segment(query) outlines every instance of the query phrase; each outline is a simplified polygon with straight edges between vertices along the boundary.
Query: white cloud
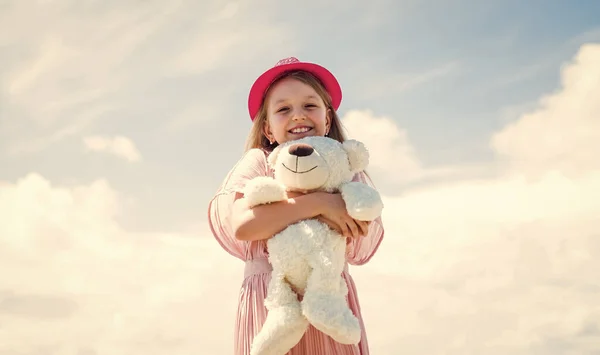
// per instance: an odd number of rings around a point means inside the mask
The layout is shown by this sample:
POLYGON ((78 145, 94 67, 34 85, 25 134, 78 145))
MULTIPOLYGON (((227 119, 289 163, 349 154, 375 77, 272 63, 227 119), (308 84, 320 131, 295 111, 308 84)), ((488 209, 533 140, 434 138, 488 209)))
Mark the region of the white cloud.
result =
POLYGON ((98 136, 90 136, 83 139, 84 144, 87 150, 95 152, 102 152, 111 154, 131 162, 137 162, 141 160, 141 155, 135 144, 129 138, 121 136, 110 137, 98 136))
MULTIPOLYGON (((564 240, 582 237, 587 238, 592 232, 600 233, 600 223, 595 217, 600 209, 600 171, 576 180, 572 180, 558 174, 547 175, 542 181, 530 182, 522 178, 507 178, 485 181, 467 181, 409 192, 399 197, 386 197, 386 211, 384 216, 390 229, 387 250, 395 255, 381 260, 386 269, 392 267, 391 272, 404 274, 405 277, 434 278, 437 283, 447 279, 447 268, 461 261, 455 258, 465 256, 455 252, 473 247, 477 248, 516 242, 505 238, 519 230, 539 226, 544 233, 523 237, 528 238, 540 238, 540 242, 553 242, 544 236, 550 226, 561 228, 574 227, 570 234, 561 236, 564 240), (430 260, 421 259, 429 258, 428 254, 436 256, 430 260)), ((496 248, 492 248, 492 252, 501 252, 496 248)))
POLYGON ((66 187, 54 186, 38 174, 31 174, 14 183, 0 183, 0 214, 4 222, 0 224, 0 257, 3 271, 0 276, 0 323, 11 325, 0 329, 0 353, 80 354, 84 353, 126 355, 137 352, 149 354, 186 353, 200 349, 207 354, 223 354, 231 351, 232 327, 235 311, 236 291, 242 276, 241 263, 232 262, 214 240, 191 234, 165 235, 132 233, 122 229, 115 220, 119 216, 120 197, 105 180, 99 180, 83 186, 66 187))
POLYGON ((226 3, 224 7, 220 10, 214 20, 216 21, 223 20, 231 19, 239 12, 240 6, 240 2, 238 1, 231 1, 227 3, 226 3))
POLYGON ((549 170, 555 170, 570 176, 576 176, 582 173, 600 168, 600 100, 600 45, 589 44, 582 47, 572 62, 567 64, 562 70, 561 81, 562 86, 560 90, 544 97, 540 101, 539 108, 525 115, 496 134, 492 140, 492 146, 502 158, 506 159, 515 171, 537 178, 549 170))
POLYGON ((395 178, 403 180, 409 180, 421 174, 422 168, 417 157, 414 149, 408 137, 406 130, 399 128, 390 117, 381 116, 377 117, 371 110, 349 110, 341 119, 342 122, 348 133, 349 138, 357 139, 364 143, 367 147, 370 153, 370 160, 369 169, 384 176, 388 173, 393 172, 395 178))
POLYGON ((431 167, 423 166, 406 130, 398 126, 391 117, 377 115, 371 110, 350 110, 340 119, 350 138, 357 139, 366 145, 370 153, 370 162, 367 170, 377 182, 378 187, 389 193, 407 184, 429 181, 440 181, 451 178, 455 179, 479 173, 488 168, 483 166, 441 166, 431 167))
POLYGON ((402 196, 385 198, 384 222, 386 227, 386 238, 377 255, 368 266, 353 269, 361 293, 362 305, 375 349, 382 354, 397 349, 405 353, 451 354, 566 354, 588 354, 600 349, 597 340, 600 335, 600 286, 596 272, 600 267, 600 171, 575 180, 551 173, 538 182, 529 182, 523 178, 501 179, 486 181, 468 181, 415 191, 402 196), (573 348, 568 352, 562 347, 550 349, 557 342, 573 348), (396 324, 394 332, 389 331, 389 322, 396 324), (385 294, 378 286, 387 282, 385 294), (592 333, 585 335, 586 328, 592 333))

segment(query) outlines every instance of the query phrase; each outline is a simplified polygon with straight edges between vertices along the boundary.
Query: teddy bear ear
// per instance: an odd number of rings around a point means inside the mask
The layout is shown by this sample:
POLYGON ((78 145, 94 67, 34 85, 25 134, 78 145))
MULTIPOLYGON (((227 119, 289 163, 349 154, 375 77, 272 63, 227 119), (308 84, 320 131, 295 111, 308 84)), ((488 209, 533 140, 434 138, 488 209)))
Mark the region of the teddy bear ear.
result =
POLYGON ((355 173, 365 170, 367 168, 369 161, 369 153, 366 147, 363 143, 353 139, 350 139, 343 142, 342 145, 345 151, 347 152, 351 170, 355 173))

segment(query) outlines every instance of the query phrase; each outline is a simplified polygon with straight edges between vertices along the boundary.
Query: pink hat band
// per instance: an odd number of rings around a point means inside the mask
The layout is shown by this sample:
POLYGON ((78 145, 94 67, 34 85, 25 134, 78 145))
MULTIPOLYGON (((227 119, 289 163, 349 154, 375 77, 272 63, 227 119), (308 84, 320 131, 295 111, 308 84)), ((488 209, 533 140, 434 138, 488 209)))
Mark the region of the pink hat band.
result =
POLYGON ((284 72, 295 70, 301 70, 309 72, 320 80, 323 84, 325 89, 331 97, 332 105, 335 110, 339 108, 342 98, 342 93, 340 85, 334 75, 327 69, 317 64, 299 61, 296 57, 290 57, 278 61, 275 66, 266 71, 256 79, 250 90, 248 101, 248 111, 253 122, 262 104, 266 92, 276 78, 284 72))

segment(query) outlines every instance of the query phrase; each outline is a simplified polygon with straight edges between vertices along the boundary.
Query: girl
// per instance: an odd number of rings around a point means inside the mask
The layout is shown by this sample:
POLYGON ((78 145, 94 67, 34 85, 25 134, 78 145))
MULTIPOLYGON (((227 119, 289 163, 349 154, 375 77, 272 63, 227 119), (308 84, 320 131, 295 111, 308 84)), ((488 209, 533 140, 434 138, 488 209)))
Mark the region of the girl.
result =
MULTIPOLYGON (((326 69, 316 64, 301 62, 294 58, 288 58, 280 61, 256 80, 250 91, 248 106, 251 119, 253 123, 246 145, 246 152, 229 173, 209 205, 209 223, 214 236, 226 251, 245 262, 245 272, 239 297, 238 312, 235 325, 234 354, 239 355, 249 355, 254 336, 259 332, 265 320, 267 312, 264 302, 271 273, 265 241, 291 224, 303 219, 318 218, 347 237, 346 259, 349 264, 362 265, 369 261, 379 246, 384 234, 381 218, 369 223, 352 219, 346 212, 344 203, 340 195, 321 192, 305 194, 289 193, 288 200, 271 204, 248 208, 241 191, 248 180, 258 176, 274 176, 267 163, 267 156, 276 146, 289 140, 315 135, 328 136, 341 142, 345 139, 336 111, 340 105, 342 93, 336 78, 326 69)), ((336 342, 311 326, 298 344, 289 351, 287 355, 301 355, 310 354, 365 355, 369 353, 366 334, 354 282, 346 268, 343 275, 349 290, 348 301, 351 308, 360 321, 362 329, 362 337, 359 345, 344 345, 336 342)), ((365 173, 360 173, 353 180, 373 185, 365 173)))

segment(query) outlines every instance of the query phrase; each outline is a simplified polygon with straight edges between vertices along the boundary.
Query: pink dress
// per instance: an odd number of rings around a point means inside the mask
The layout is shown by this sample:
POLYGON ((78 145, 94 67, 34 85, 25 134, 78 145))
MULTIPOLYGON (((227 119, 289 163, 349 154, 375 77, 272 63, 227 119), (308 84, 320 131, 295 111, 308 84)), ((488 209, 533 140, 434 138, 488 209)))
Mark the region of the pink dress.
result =
MULTIPOLYGON (((245 270, 240 292, 237 317, 235 324, 234 355, 248 355, 254 337, 260 330, 266 318, 267 311, 263 303, 266 296, 267 288, 271 276, 270 267, 267 259, 266 240, 249 242, 237 240, 233 234, 229 219, 232 206, 236 193, 241 191, 247 181, 258 176, 273 176, 266 160, 266 152, 259 149, 252 149, 245 154, 229 173, 209 205, 209 224, 216 239, 227 252, 245 262, 245 270)), ((346 267, 343 274, 348 286, 348 302, 355 315, 359 318, 362 328, 362 339, 358 345, 344 345, 336 342, 328 336, 310 326, 301 340, 287 355, 321 354, 352 355, 369 355, 368 344, 355 284, 346 267)), ((369 261, 379 246, 384 234, 381 218, 370 224, 369 234, 363 238, 353 239, 348 245, 346 255, 347 263, 353 265, 362 265, 369 261)), ((362 181, 373 186, 367 176, 361 173, 355 177, 355 181, 362 181)))

